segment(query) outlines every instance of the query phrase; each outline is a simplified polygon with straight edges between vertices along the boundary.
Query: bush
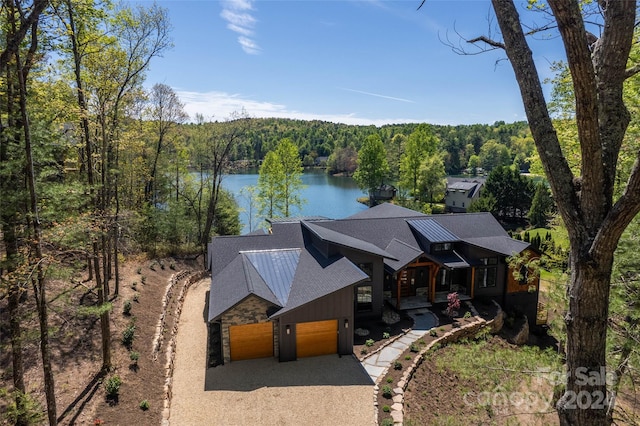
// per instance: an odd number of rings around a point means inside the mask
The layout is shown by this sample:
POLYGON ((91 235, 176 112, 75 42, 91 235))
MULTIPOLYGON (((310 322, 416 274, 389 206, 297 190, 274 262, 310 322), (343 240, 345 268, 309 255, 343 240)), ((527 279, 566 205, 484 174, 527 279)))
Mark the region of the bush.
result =
POLYGON ((114 375, 108 379, 105 383, 105 389, 107 398, 112 399, 116 398, 118 396, 120 387, 122 383, 121 379, 118 375, 114 375))
POLYGON ((142 276, 141 278, 141 282, 143 285, 146 284, 146 276, 142 276))
POLYGON ((138 273, 136 274, 141 274, 142 272, 142 268, 140 267, 138 267, 136 272, 138 273))
POLYGON ((131 289, 135 291, 137 291, 137 282, 133 282, 131 285, 131 289))
POLYGON ((368 347, 370 347, 374 345, 375 341, 372 339, 368 339, 365 341, 365 345, 368 347))
POLYGON ((129 349, 130 349, 134 340, 135 336, 135 325, 131 322, 125 329, 122 333, 122 344, 129 349))
POLYGON ((393 378, 389 377, 386 379, 387 384, 388 383, 393 383, 393 378))
POLYGON ((149 409, 149 404, 148 400, 144 399, 146 400, 141 401, 139 405, 140 409, 143 409, 141 410, 145 411, 149 409))
POLYGON ((412 343, 410 346, 410 351, 414 353, 420 352, 419 351, 419 347, 416 343, 412 343))
POLYGON ((430 336, 433 337, 437 337, 438 335, 437 331, 435 329, 431 329, 429 333, 430 336))
POLYGON ((136 364, 139 359, 140 354, 139 353, 135 351, 131 351, 129 355, 130 356, 130 360, 134 362, 136 364))
POLYGON ((393 426, 394 424, 394 419, 392 418, 384 418, 380 424, 380 426, 393 426))
POLYGON ((411 360, 411 356, 410 355, 406 355, 405 358, 405 360, 411 360))
POLYGON ((132 302, 130 300, 126 300, 123 305, 123 314, 129 316, 131 313, 132 306, 132 302))
POLYGON ((171 262, 169 266, 171 270, 175 270, 176 266, 175 267, 175 263, 171 262))
POLYGON ((383 412, 387 413, 391 411, 391 410, 390 406, 386 405, 385 404, 382 408, 383 412))
POLYGON ((361 355, 366 355, 368 352, 369 351, 365 348, 362 348, 360 352, 361 355))
POLYGON ((401 370, 402 368, 403 367, 401 362, 399 361, 395 361, 394 364, 394 369, 397 370, 401 370))
POLYGON ((465 313, 463 317, 463 318, 467 319, 472 317, 470 316, 472 316, 470 311, 469 311, 465 312, 465 313))
POLYGON ((382 388, 382 395, 386 398, 390 399, 392 396, 392 390, 391 386, 387 385, 384 385, 382 388))
POLYGON ((139 293, 135 293, 137 294, 134 294, 133 301, 135 302, 139 302, 139 293))
POLYGON ((390 333, 388 332, 383 332, 383 336, 382 334, 383 339, 389 339, 390 337, 390 333))

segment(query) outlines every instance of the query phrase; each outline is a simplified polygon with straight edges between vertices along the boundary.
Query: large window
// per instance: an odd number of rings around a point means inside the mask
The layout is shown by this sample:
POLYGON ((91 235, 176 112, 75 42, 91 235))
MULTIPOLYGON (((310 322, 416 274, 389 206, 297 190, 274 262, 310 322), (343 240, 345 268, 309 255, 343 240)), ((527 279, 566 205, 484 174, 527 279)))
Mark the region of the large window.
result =
POLYGON ((356 303, 358 312, 365 312, 373 310, 372 297, 372 286, 368 285, 366 286, 360 286, 356 288, 356 303))
POLYGON ((480 260, 482 261, 483 266, 476 268, 475 276, 476 284, 477 288, 482 288, 495 287, 497 284, 497 268, 498 258, 484 258, 480 260))

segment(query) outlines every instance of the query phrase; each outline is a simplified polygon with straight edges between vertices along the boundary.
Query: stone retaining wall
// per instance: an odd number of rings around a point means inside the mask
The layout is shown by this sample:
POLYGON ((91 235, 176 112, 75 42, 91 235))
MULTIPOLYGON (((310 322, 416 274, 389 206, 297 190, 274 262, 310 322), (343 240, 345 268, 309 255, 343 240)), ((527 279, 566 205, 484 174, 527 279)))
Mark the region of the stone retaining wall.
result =
MULTIPOLYGON (((504 319, 504 313, 499 304, 494 301, 493 303, 497 306, 498 311, 495 317, 488 321, 480 317, 478 313, 471 303, 467 303, 476 321, 451 330, 440 337, 431 342, 416 355, 408 369, 404 371, 403 375, 393 390, 394 396, 390 414, 394 421, 394 425, 403 425, 404 403, 404 394, 415 371, 421 364, 424 360, 427 353, 436 345, 446 345, 465 338, 473 338, 481 329, 488 328, 492 334, 499 332, 502 327, 504 319)), ((374 387, 374 403, 376 415, 376 424, 378 409, 377 396, 379 389, 379 380, 374 387)), ((383 378, 388 370, 388 367, 379 378, 383 378)))
MULTIPOLYGON (((186 277, 178 295, 174 312, 174 323, 170 334, 170 338, 166 350, 166 362, 164 368, 165 372, 164 395, 164 404, 161 423, 164 426, 169 426, 170 408, 172 393, 172 382, 174 366, 176 341, 180 316, 187 292, 191 285, 209 276, 209 271, 202 271, 189 275, 189 272, 182 272, 171 278, 167 287, 163 301, 163 311, 160 322, 162 325, 159 332, 162 334, 162 327, 164 327, 164 319, 166 315, 167 304, 171 297, 166 297, 167 295, 171 296, 173 289, 178 282, 186 277)), ((160 348, 162 338, 159 338, 160 342, 160 348)))

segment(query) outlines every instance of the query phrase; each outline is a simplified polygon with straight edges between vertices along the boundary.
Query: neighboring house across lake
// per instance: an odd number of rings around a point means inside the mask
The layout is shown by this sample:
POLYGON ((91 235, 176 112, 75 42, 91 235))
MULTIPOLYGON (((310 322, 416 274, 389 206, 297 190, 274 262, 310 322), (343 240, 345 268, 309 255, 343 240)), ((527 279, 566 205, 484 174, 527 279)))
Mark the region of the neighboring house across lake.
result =
POLYGON ((527 314, 531 324, 535 325, 538 295, 538 280, 517 282, 505 261, 508 256, 525 252, 535 256, 528 243, 511 239, 490 213, 430 216, 391 204, 385 203, 340 220, 321 218, 295 218, 270 220, 271 231, 240 236, 214 237, 208 248, 208 257, 212 275, 207 314, 209 325, 209 367, 248 358, 276 357, 283 362, 303 357, 335 353, 352 354, 354 322, 361 318, 380 318, 385 302, 400 310, 446 302, 447 293, 457 292, 462 300, 477 298, 495 299, 506 311, 527 314))
POLYGON ((465 178, 447 177, 447 186, 445 194, 445 209, 447 212, 460 213, 464 213, 472 202, 479 198, 483 186, 486 179, 482 177, 470 178, 465 178))

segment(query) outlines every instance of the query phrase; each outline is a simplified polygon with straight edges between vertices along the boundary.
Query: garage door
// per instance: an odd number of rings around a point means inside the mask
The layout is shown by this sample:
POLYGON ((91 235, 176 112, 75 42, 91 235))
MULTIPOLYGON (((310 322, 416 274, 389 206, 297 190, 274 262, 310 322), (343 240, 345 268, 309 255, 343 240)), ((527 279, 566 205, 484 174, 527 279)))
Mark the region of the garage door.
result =
POLYGON ((296 349, 298 358, 338 353, 337 352, 338 346, 338 337, 337 333, 338 327, 338 320, 329 320, 327 321, 309 322, 296 324, 296 349))
POLYGON ((248 359, 261 358, 273 356, 273 327, 271 322, 265 322, 263 323, 229 326, 230 340, 230 356, 232 361, 248 359))

